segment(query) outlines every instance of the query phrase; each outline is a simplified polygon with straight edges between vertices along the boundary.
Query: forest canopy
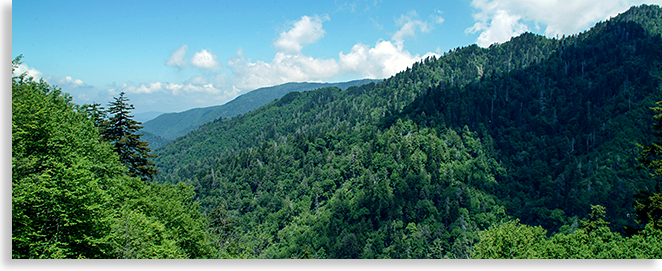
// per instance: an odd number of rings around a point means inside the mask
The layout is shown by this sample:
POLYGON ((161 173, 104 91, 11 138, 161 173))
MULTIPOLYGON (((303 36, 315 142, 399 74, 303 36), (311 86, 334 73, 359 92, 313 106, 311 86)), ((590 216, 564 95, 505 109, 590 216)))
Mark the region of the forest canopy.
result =
MULTIPOLYGON (((559 39, 526 33, 486 49, 473 45, 455 49, 437 57, 426 58, 385 81, 342 89, 334 87, 291 93, 247 113, 231 118, 219 118, 152 151, 146 144, 137 143, 141 167, 133 168, 117 145, 120 137, 108 137, 108 121, 94 105, 77 105, 58 88, 22 75, 12 76, 12 258, 459 258, 662 258, 660 167, 662 159, 662 8, 644 4, 594 26, 591 30, 559 39)), ((140 125, 125 116, 133 126, 127 138, 140 141, 140 125)), ((122 94, 109 107, 132 109, 122 94)), ((20 57, 11 62, 15 68, 20 57)))

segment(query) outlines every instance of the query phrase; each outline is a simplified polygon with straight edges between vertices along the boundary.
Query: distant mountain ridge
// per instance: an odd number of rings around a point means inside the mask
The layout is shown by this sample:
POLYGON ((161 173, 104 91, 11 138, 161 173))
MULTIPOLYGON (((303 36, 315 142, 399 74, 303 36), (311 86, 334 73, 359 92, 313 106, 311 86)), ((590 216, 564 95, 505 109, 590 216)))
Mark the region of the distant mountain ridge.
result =
POLYGON ((358 86, 374 82, 383 81, 379 79, 362 79, 353 81, 334 83, 324 83, 292 82, 270 87, 259 88, 239 96, 226 104, 208 107, 191 109, 183 112, 162 114, 155 118, 143 123, 143 131, 163 138, 169 141, 174 139, 196 129, 203 124, 221 117, 226 118, 231 118, 243 114, 260 107, 291 92, 300 92, 329 87, 337 87, 343 90, 353 86, 358 86))

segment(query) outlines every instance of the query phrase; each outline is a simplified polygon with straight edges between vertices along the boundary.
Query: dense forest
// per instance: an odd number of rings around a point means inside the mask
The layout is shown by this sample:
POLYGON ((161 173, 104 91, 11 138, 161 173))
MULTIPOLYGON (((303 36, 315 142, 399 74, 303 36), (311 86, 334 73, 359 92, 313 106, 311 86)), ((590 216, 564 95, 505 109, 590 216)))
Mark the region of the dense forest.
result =
MULTIPOLYGON (((117 140, 107 136, 120 106, 131 111, 122 95, 109 105, 110 110, 100 110, 97 105, 76 105, 58 89, 20 74, 12 79, 12 258, 662 258, 662 102, 662 53, 662 8, 643 4, 579 34, 555 39, 527 33, 484 49, 473 45, 422 60, 406 70, 380 82, 346 88, 329 87, 305 92, 292 92, 257 109, 235 117, 217 119, 148 153, 137 128, 124 136, 137 140, 139 162, 129 163, 117 140)), ((128 121, 130 127, 139 128, 140 123, 128 121)))

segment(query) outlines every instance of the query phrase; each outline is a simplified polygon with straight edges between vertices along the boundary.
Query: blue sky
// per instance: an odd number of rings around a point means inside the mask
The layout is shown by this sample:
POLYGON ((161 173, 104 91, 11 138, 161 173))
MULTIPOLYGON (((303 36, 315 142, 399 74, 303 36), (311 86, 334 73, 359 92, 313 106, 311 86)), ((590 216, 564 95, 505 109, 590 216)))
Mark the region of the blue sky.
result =
POLYGON ((374 0, 360 1, 163 1, 103 1, 75 0, 41 1, 21 0, 12 3, 12 57, 24 54, 24 63, 19 70, 58 86, 71 95, 77 104, 99 102, 104 105, 123 90, 136 108, 134 113, 151 111, 178 112, 192 108, 223 104, 240 95, 256 88, 294 81, 336 82, 365 78, 387 78, 422 58, 474 43, 485 47, 494 42, 503 42, 526 31, 549 36, 573 34, 588 29, 595 24, 641 3, 662 3, 662 1, 602 0, 550 1, 515 0, 399 1, 374 0))

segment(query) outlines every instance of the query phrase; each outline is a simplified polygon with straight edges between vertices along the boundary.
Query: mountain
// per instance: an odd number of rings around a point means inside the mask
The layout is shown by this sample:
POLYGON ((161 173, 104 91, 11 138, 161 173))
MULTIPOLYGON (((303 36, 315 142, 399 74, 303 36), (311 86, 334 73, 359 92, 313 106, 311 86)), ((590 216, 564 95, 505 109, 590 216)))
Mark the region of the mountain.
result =
POLYGON ((201 125, 207 122, 212 121, 218 118, 231 118, 245 113, 258 108, 263 105, 294 91, 301 92, 326 87, 334 86, 343 89, 353 86, 363 85, 372 82, 376 82, 381 80, 365 79, 338 83, 288 83, 270 87, 260 88, 244 94, 225 104, 221 105, 202 108, 195 108, 183 112, 162 114, 155 118, 143 123, 144 131, 157 135, 169 141, 174 139, 196 129, 201 125))
POLYGON ((610 225, 577 242, 585 245, 599 233, 621 234, 624 226, 637 223, 631 215, 634 193, 654 188, 656 181, 638 167, 639 145, 653 142, 651 107, 662 98, 662 9, 657 6, 641 5, 579 34, 553 40, 529 32, 484 49, 474 45, 449 51, 439 58, 430 57, 383 81, 342 89, 331 87, 302 92, 293 92, 237 117, 212 121, 156 150, 157 183, 183 183, 193 186, 200 206, 224 237, 224 250, 256 258, 472 258, 472 248, 481 241, 482 232, 515 217, 527 225, 540 226, 569 240, 574 232, 590 231, 590 222, 610 225))
POLYGON ((139 113, 134 114, 134 120, 135 120, 139 122, 146 122, 155 118, 162 114, 163 114, 163 112, 151 111, 147 112, 139 113))

